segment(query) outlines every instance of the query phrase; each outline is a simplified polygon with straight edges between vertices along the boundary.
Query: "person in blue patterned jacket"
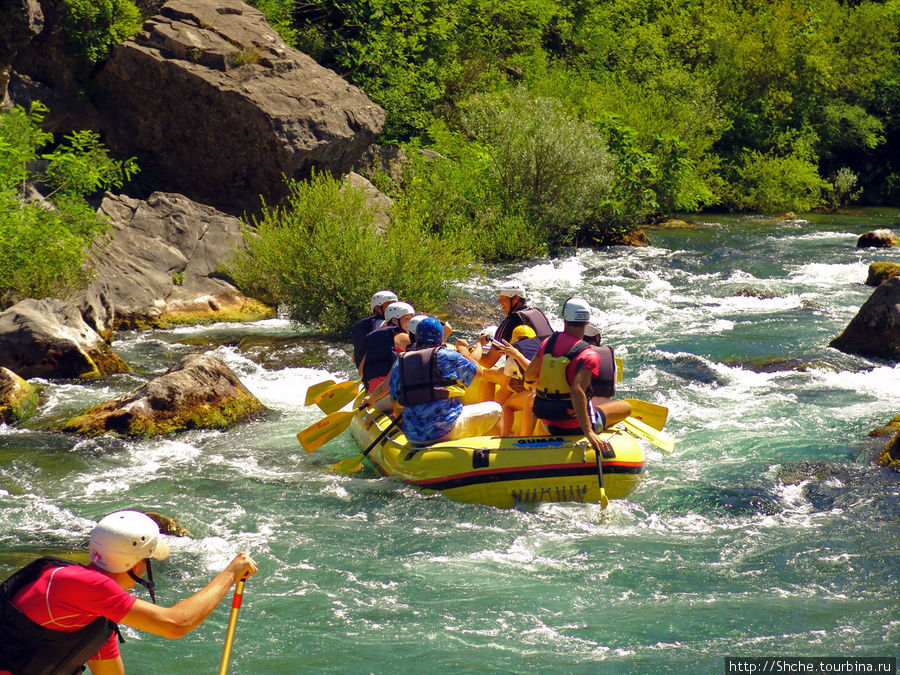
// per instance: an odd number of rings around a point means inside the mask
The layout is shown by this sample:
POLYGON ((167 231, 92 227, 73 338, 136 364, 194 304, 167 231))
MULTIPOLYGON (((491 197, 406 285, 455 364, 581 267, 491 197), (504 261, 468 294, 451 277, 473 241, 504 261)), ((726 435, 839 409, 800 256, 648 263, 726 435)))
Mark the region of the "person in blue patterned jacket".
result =
POLYGON ((390 374, 390 392, 395 402, 403 407, 403 429, 408 441, 417 444, 426 444, 488 434, 494 430, 502 414, 501 405, 493 401, 463 405, 459 398, 481 367, 469 357, 464 347, 455 352, 443 345, 444 330, 437 318, 429 317, 420 321, 416 329, 417 349, 400 355, 390 374))

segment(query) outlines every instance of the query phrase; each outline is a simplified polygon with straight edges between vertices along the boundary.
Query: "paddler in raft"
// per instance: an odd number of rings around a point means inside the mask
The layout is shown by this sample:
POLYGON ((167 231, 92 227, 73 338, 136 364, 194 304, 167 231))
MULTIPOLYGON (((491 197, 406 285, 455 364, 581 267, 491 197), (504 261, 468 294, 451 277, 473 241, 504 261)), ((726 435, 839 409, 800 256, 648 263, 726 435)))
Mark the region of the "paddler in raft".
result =
MULTIPOLYGON (((369 393, 377 390, 385 381, 399 354, 404 352, 412 341, 407 329, 409 322, 416 314, 413 306, 405 302, 391 302, 385 310, 385 321, 384 325, 368 334, 365 339, 365 354, 359 365, 359 373, 365 388, 369 393)), ((379 396, 372 399, 378 403, 374 406, 384 412, 389 412, 393 407, 393 401, 379 396)))
POLYGON ((594 450, 608 457, 612 451, 611 446, 596 435, 599 431, 624 419, 630 414, 630 405, 621 401, 612 401, 595 406, 590 397, 591 381, 600 377, 602 355, 583 340, 585 329, 591 318, 590 305, 583 298, 573 297, 565 301, 562 310, 564 330, 553 334, 542 343, 535 358, 531 361, 524 375, 525 384, 535 389, 533 415, 542 421, 551 435, 572 435, 583 434, 594 450))
POLYGON ((34 561, 12 575, 0 585, 0 675, 11 673, 80 673, 86 662, 94 675, 119 675, 125 672, 117 639, 119 622, 167 638, 179 638, 203 623, 236 582, 257 572, 257 564, 243 552, 200 591, 170 607, 156 606, 150 559, 163 560, 170 554, 168 544, 162 539, 157 522, 139 511, 124 510, 112 513, 101 519, 92 532, 89 544, 90 564, 82 565, 58 558, 44 557, 34 561), (147 588, 152 602, 136 598, 126 592, 139 583, 147 588))
MULTIPOLYGON (((444 329, 439 320, 432 316, 420 321, 416 327, 417 349, 400 354, 391 371, 388 382, 390 395, 396 403, 395 412, 403 415, 402 427, 408 441, 416 445, 424 445, 467 437, 486 435, 494 432, 502 413, 501 405, 493 401, 463 405, 459 398, 481 368, 472 358, 463 341, 459 341, 456 352, 444 346, 444 329)), ((376 391, 363 399, 363 405, 371 405, 382 391, 376 391)))
POLYGON ((365 342, 366 336, 384 324, 385 320, 384 312, 391 303, 398 301, 398 296, 391 290, 381 290, 373 294, 370 303, 371 315, 359 320, 352 325, 351 332, 354 351, 354 366, 359 368, 366 351, 365 342))

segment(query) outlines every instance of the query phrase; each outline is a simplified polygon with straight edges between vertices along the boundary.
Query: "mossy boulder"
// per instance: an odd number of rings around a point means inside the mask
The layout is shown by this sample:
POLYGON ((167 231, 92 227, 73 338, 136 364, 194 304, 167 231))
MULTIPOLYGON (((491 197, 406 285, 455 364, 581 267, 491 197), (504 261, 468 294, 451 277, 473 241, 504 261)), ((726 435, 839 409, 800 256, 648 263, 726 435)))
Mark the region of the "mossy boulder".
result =
POLYGON ((886 424, 869 432, 868 437, 881 437, 888 436, 893 434, 900 433, 900 415, 897 415, 886 424))
POLYGON ((163 375, 111 400, 93 407, 63 424, 62 431, 92 436, 109 433, 127 436, 148 437, 198 428, 224 429, 265 410, 265 406, 247 389, 221 360, 209 354, 195 354, 186 357, 163 375))
POLYGON ((876 287, 888 279, 893 277, 900 276, 900 264, 887 261, 877 261, 870 264, 868 271, 868 276, 865 283, 866 285, 876 287))
POLYGON ((878 457, 878 464, 892 467, 896 469, 900 469, 900 433, 897 433, 886 445, 878 457))
POLYGON ((38 403, 38 392, 36 388, 10 370, 4 367, 0 367, 0 423, 14 423, 30 417, 36 410, 38 403))

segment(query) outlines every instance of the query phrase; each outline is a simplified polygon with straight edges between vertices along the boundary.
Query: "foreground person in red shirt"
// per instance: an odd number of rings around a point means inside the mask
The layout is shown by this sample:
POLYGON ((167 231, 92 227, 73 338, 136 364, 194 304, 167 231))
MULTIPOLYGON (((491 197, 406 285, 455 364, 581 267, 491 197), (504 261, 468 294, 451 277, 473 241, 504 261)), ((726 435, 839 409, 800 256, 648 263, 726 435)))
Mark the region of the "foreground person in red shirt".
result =
POLYGON ((163 560, 170 554, 168 544, 162 539, 157 523, 143 513, 128 510, 112 513, 100 520, 90 537, 90 564, 85 566, 56 558, 41 558, 21 569, 0 585, 0 670, 0 674, 79 673, 86 661, 93 675, 122 674, 125 668, 119 652, 117 622, 169 638, 179 638, 202 623, 237 581, 258 571, 255 562, 244 553, 239 553, 230 564, 200 591, 171 607, 156 606, 150 559, 163 560), (148 589, 152 603, 134 597, 125 592, 139 583, 148 589))

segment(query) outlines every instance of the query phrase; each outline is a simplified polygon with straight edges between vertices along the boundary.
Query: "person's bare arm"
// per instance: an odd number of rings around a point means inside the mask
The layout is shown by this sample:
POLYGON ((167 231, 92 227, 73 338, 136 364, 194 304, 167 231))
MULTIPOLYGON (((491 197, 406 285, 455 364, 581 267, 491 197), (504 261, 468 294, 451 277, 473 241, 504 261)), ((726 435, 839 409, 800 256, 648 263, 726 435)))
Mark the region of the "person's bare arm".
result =
POLYGON ((257 567, 254 561, 244 553, 239 553, 222 572, 217 575, 201 590, 171 607, 161 607, 138 598, 130 611, 122 618, 121 623, 168 638, 179 638, 200 625, 211 613, 224 597, 233 584, 242 578, 256 573, 257 567))
POLYGON ((591 381, 591 372, 582 367, 577 373, 571 386, 571 394, 573 409, 580 425, 582 432, 593 448, 599 455, 609 447, 604 443, 594 431, 589 418, 588 407, 587 390, 591 381))

